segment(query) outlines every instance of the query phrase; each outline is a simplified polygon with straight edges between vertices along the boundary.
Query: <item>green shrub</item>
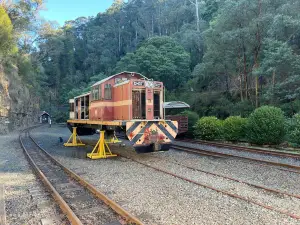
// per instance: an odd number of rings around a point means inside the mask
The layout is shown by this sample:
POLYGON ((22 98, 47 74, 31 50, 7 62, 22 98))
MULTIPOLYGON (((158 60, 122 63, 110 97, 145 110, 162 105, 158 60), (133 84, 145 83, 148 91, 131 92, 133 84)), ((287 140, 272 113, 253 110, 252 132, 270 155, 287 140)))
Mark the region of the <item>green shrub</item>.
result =
POLYGON ((295 114, 297 115, 294 115, 290 122, 288 129, 288 139, 289 141, 298 145, 300 144, 300 114, 295 114))
POLYGON ((235 141, 242 140, 245 136, 245 126, 248 120, 239 116, 232 116, 225 119, 225 121, 223 123, 223 136, 225 140, 231 141, 235 141))
POLYGON ((218 119, 215 117, 201 117, 203 118, 199 119, 195 126, 195 135, 199 138, 203 139, 204 140, 211 140, 220 139, 222 135, 222 121, 218 119))
POLYGON ((197 113, 192 111, 186 110, 183 112, 179 114, 182 115, 188 116, 188 130, 187 135, 189 136, 193 136, 195 128, 196 127, 194 127, 197 122, 199 119, 199 117, 197 113))
POLYGON ((278 108, 270 106, 262 106, 254 111, 250 116, 247 123, 246 128, 246 136, 249 141, 256 144, 277 144, 281 143, 285 135, 285 121, 284 114, 282 110, 278 108))

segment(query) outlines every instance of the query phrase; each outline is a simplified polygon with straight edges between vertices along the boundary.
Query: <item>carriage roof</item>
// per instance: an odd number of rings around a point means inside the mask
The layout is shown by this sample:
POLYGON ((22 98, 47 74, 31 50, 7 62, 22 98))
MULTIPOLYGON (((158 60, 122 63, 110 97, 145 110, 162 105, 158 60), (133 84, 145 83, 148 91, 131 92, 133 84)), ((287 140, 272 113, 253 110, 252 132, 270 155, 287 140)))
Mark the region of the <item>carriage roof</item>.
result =
POLYGON ((145 80, 149 80, 148 78, 143 75, 139 73, 133 72, 124 71, 124 72, 119 73, 108 77, 102 80, 97 82, 90 87, 93 87, 99 85, 109 80, 114 78, 115 77, 119 75, 125 74, 129 74, 138 75, 142 78, 147 79, 145 80))

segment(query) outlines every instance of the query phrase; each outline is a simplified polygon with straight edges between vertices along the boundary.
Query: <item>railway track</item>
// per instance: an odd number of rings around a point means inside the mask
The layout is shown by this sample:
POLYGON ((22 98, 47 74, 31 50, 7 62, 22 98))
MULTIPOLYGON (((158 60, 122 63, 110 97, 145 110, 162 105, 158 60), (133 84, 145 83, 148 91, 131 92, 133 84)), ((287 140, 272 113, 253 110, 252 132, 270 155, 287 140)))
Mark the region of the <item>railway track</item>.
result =
MULTIPOLYGON (((161 167, 163 166, 155 166, 150 163, 135 159, 133 157, 129 157, 125 155, 121 154, 120 156, 144 166, 160 172, 180 179, 187 182, 218 192, 236 199, 239 199, 248 203, 256 205, 264 208, 290 217, 295 219, 300 220, 300 214, 295 213, 288 209, 282 209, 282 208, 263 203, 255 198, 251 198, 248 196, 244 196, 240 194, 234 193, 233 191, 224 189, 219 187, 215 187, 204 182, 197 181, 170 171, 167 169, 161 167)), ((196 171, 210 175, 216 177, 222 178, 226 180, 235 182, 241 184, 247 185, 265 192, 273 194, 277 195, 280 200, 284 195, 287 199, 290 198, 300 199, 300 195, 293 194, 283 191, 266 187, 237 179, 232 177, 226 176, 220 174, 214 173, 189 166, 170 160, 163 160, 160 158, 152 155, 151 158, 156 158, 163 162, 157 164, 166 166, 166 163, 171 163, 179 165, 194 171, 196 171)))
POLYGON ((38 176, 42 181, 62 210, 66 215, 71 224, 81 225, 82 224, 115 224, 113 225, 122 224, 141 224, 143 223, 133 216, 98 190, 75 173, 65 167, 57 161, 38 145, 30 135, 28 128, 27 130, 20 134, 19 139, 21 145, 27 158, 38 176))
POLYGON ((236 145, 232 144, 220 143, 207 141, 199 140, 188 139, 186 140, 181 140, 179 141, 184 142, 198 144, 211 146, 225 148, 233 149, 239 151, 255 153, 261 154, 274 156, 287 157, 291 158, 300 159, 300 154, 295 153, 291 153, 280 151, 270 150, 257 148, 241 146, 236 145))
MULTIPOLYGON (((229 157, 247 160, 270 165, 284 167, 289 168, 294 170, 288 170, 288 171, 296 173, 300 173, 300 166, 282 163, 265 160, 248 157, 240 156, 227 153, 222 153, 214 151, 207 150, 196 148, 194 148, 183 146, 177 144, 173 144, 172 147, 172 149, 183 151, 191 153, 194 153, 202 155, 206 155, 216 157, 221 157, 226 158, 224 157, 229 157)), ((283 169, 281 170, 285 170, 287 169, 283 169)))
MULTIPOLYGON (((288 164, 269 161, 265 160, 246 157, 230 154, 211 151, 197 148, 186 147, 173 143, 172 145, 172 149, 177 150, 183 151, 200 155, 213 157, 216 158, 227 158, 229 157, 242 159, 252 161, 259 163, 262 165, 268 164, 270 165, 284 167, 289 168, 291 169, 287 169, 281 168, 279 169, 295 173, 300 173, 300 166, 292 165, 288 164)), ((232 145, 223 144, 217 143, 213 143, 214 145, 209 145, 212 143, 211 142, 204 141, 200 141, 189 139, 191 140, 185 141, 180 141, 195 144, 201 144, 217 147, 227 148, 231 149, 232 146, 234 150, 243 151, 248 151, 249 149, 249 152, 267 154, 272 156, 289 157, 300 160, 300 155, 287 153, 280 153, 276 152, 272 155, 273 151, 268 151, 264 152, 264 150, 258 149, 252 149, 240 146, 232 145)), ((118 133, 117 138, 125 139, 125 135, 119 135, 118 133)))
MULTIPOLYGON (((185 176, 179 175, 175 172, 170 171, 168 168, 163 168, 159 166, 130 157, 121 154, 120 156, 133 161, 144 166, 180 179, 185 181, 202 187, 207 188, 212 190, 234 198, 239 199, 275 212, 280 213, 295 219, 300 220, 300 215, 297 210, 293 211, 290 209, 286 209, 279 206, 273 206, 269 204, 264 203, 264 199, 251 198, 238 193, 234 193, 234 191, 229 190, 214 186, 198 180, 191 179, 185 176)), ((165 165, 168 163, 170 163, 178 165, 194 171, 202 173, 223 179, 238 184, 242 184, 256 189, 267 195, 273 194, 279 201, 283 198, 287 199, 287 201, 291 199, 300 199, 300 195, 286 192, 279 189, 276 189, 265 186, 260 185, 243 180, 228 176, 208 171, 190 166, 183 163, 176 160, 168 160, 162 159, 157 156, 151 155, 151 157, 163 162, 157 164, 160 165, 165 165)), ((189 151, 187 152, 203 155, 207 157, 222 158, 234 157, 234 155, 225 154, 197 149, 173 145, 172 149, 173 148, 180 150, 189 151)), ((273 163, 268 161, 251 159, 252 158, 245 158, 248 160, 252 160, 261 163, 266 163, 278 166, 282 166, 291 168, 296 169, 300 169, 300 167, 278 163, 273 163)), ((278 169, 290 172, 300 173, 300 170, 298 171, 291 170, 279 168, 278 169)), ((236 157, 237 158, 246 159, 243 157, 236 157)), ((261 164, 260 165, 267 166, 269 165, 261 164)), ((291 200, 291 205, 293 202, 291 200)))
MULTIPOLYGON (((184 175, 180 175, 171 171, 167 168, 161 168, 161 166, 153 165, 151 163, 142 161, 134 158, 133 157, 129 157, 123 154, 118 155, 122 157, 152 169, 171 176, 178 178, 187 182, 192 183, 198 186, 204 187, 231 197, 237 199, 239 199, 248 203, 259 206, 266 209, 288 216, 295 219, 300 220, 300 215, 296 209, 294 210, 284 208, 277 205, 273 205, 265 203, 263 199, 251 198, 242 194, 237 193, 229 188, 228 190, 218 186, 210 185, 205 182, 200 181, 188 178, 184 175)), ((258 190, 261 192, 266 192, 265 196, 266 195, 274 194, 279 201, 284 198, 287 199, 300 199, 300 195, 286 192, 281 190, 268 187, 260 185, 243 180, 204 170, 183 164, 173 160, 163 160, 156 156, 151 155, 151 158, 155 158, 163 162, 157 164, 164 165, 168 163, 175 164, 186 168, 195 171, 199 172, 226 180, 230 182, 234 182, 237 184, 242 184, 258 190)), ((200 154, 209 157, 224 158, 228 158, 228 155, 223 155, 218 153, 207 151, 209 152, 199 152, 199 149, 187 148, 185 149, 189 149, 189 152, 200 154)), ((122 137, 118 135, 119 138, 124 138, 122 137)), ((286 171, 295 172, 288 170, 286 171)), ((293 204, 293 201, 290 202, 293 204)))

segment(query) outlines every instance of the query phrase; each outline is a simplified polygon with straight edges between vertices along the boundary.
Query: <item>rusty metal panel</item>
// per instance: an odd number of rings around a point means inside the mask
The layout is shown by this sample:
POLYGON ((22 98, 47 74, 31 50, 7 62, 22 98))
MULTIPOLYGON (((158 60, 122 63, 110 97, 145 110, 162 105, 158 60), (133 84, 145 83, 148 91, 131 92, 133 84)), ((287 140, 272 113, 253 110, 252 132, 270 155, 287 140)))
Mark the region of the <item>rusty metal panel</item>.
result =
POLYGON ((188 131, 188 116, 182 115, 167 115, 166 118, 168 120, 177 121, 178 123, 178 134, 184 133, 188 131))
POLYGON ((133 119, 140 119, 141 117, 142 112, 141 111, 141 92, 139 91, 133 90, 132 93, 132 107, 133 119))
POLYGON ((127 84, 122 84, 113 88, 114 92, 114 105, 113 103, 114 109, 114 120, 127 120, 131 119, 130 111, 129 106, 130 108, 132 104, 131 97, 131 92, 130 88, 129 83, 125 83, 127 84))
POLYGON ((151 88, 146 88, 146 119, 148 120, 152 120, 154 119, 154 115, 153 98, 153 89, 151 88))

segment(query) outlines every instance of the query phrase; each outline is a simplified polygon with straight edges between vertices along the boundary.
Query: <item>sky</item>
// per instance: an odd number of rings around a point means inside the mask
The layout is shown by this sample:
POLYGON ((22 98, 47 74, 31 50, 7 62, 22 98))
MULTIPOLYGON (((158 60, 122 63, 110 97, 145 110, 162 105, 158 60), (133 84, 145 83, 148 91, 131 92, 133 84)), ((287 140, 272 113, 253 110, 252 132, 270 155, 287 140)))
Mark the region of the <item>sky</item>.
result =
POLYGON ((56 21, 62 26, 66 20, 73 20, 79 17, 84 16, 86 17, 91 16, 96 16, 99 12, 103 12, 113 4, 113 0, 47 0, 45 4, 45 9, 40 12, 41 16, 47 20, 56 21))

